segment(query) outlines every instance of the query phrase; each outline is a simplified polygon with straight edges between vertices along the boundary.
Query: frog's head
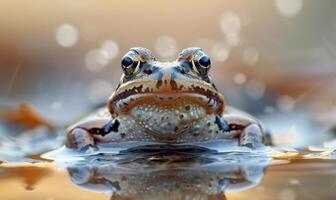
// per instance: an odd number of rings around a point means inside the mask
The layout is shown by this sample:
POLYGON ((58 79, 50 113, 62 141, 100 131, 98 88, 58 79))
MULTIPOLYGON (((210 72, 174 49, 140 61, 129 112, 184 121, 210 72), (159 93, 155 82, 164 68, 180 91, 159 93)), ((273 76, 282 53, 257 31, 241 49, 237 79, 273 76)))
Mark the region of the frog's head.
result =
MULTIPOLYGON (((124 55, 121 64, 124 73, 116 90, 109 99, 109 109, 112 115, 123 115, 132 116, 144 126, 150 127, 164 124, 169 121, 173 130, 179 125, 199 120, 210 114, 222 114, 224 107, 224 98, 217 90, 211 78, 208 73, 211 66, 210 58, 199 48, 190 48, 183 50, 175 61, 171 62, 161 62, 157 61, 151 52, 144 48, 137 47, 132 49, 124 55)), ((167 124, 166 128, 161 126, 160 130, 167 128, 171 131, 167 124)))

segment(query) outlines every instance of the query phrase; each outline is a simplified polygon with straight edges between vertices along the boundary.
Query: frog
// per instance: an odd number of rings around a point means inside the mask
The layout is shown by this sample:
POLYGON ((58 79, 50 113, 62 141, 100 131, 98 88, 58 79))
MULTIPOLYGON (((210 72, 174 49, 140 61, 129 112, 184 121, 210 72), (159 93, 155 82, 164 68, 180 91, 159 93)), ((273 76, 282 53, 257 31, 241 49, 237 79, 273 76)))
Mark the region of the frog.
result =
POLYGON ((200 47, 192 47, 182 50, 175 61, 169 62, 158 61, 150 50, 142 47, 134 47, 124 54, 121 61, 122 76, 115 90, 109 98, 106 107, 100 109, 67 129, 65 147, 76 150, 99 149, 99 146, 119 144, 135 141, 146 142, 155 142, 165 144, 201 143, 210 141, 233 140, 237 146, 255 149, 265 146, 265 135, 261 123, 251 115, 227 105, 224 97, 217 88, 210 74, 211 64, 210 58, 200 47))

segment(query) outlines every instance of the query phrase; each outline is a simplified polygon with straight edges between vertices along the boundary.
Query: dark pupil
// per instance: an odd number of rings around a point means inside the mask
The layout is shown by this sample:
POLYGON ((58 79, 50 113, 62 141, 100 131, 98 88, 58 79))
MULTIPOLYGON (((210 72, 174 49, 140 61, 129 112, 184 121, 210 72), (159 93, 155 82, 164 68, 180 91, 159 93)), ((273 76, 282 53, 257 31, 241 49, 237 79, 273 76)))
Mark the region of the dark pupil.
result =
POLYGON ((210 60, 208 56, 204 56, 200 58, 202 59, 199 60, 199 64, 205 67, 208 67, 210 64, 210 60))
POLYGON ((133 60, 129 57, 125 57, 122 61, 122 65, 126 67, 127 67, 133 64, 133 60))

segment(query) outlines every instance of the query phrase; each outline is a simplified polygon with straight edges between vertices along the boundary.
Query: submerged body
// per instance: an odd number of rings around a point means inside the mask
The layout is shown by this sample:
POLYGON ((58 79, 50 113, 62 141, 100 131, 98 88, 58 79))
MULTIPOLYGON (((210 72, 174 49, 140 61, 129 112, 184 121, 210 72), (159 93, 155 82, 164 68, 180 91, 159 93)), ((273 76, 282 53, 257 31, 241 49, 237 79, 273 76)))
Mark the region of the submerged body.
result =
POLYGON ((256 148, 263 145, 263 132, 259 122, 249 115, 226 106, 223 96, 218 91, 208 73, 211 65, 209 57, 199 48, 189 48, 182 51, 175 62, 158 62, 149 50, 142 48, 132 48, 123 58, 121 66, 124 72, 120 83, 108 101, 108 107, 89 117, 69 128, 67 135, 67 147, 77 149, 85 149, 89 147, 99 147, 99 144, 110 144, 131 141, 157 142, 170 144, 233 139, 237 139, 239 145, 252 148, 256 148))

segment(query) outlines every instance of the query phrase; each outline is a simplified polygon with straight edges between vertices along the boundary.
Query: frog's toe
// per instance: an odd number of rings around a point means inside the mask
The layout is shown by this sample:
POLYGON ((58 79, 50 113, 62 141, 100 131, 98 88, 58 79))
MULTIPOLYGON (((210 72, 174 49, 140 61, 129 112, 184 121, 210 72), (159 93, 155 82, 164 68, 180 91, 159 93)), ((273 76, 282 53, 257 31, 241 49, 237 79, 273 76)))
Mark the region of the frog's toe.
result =
POLYGON ((95 143, 94 139, 89 132, 84 129, 80 128, 75 128, 68 132, 67 136, 66 147, 73 149, 77 149, 81 151, 86 151, 90 149, 95 148, 95 143))
POLYGON ((264 146, 263 141, 263 134, 262 130, 259 125, 255 124, 251 124, 245 128, 240 136, 240 145, 246 147, 253 149, 259 148, 264 146))

